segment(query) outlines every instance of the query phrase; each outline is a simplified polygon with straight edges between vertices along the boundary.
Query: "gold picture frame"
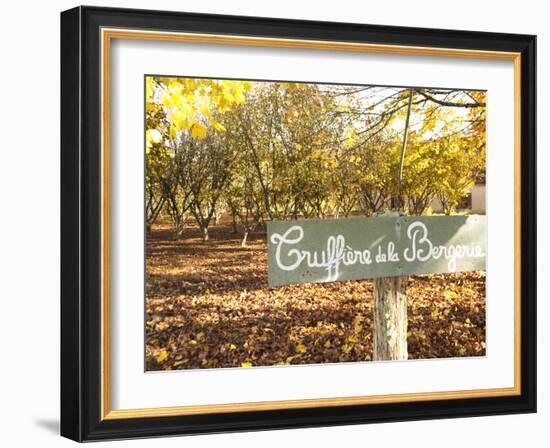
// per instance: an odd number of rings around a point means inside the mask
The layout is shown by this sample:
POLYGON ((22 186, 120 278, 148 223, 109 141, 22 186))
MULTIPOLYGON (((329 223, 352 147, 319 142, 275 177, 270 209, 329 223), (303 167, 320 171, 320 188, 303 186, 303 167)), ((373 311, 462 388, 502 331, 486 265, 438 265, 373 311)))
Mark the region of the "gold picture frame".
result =
MULTIPOLYGON (((490 37, 449 32, 438 40, 428 29, 423 32, 433 38, 434 46, 418 43, 395 42, 388 31, 372 31, 365 26, 365 42, 345 41, 345 26, 325 23, 318 26, 334 32, 343 29, 341 40, 276 36, 276 26, 294 27, 296 34, 304 34, 300 23, 269 22, 273 28, 263 36, 248 35, 245 24, 241 35, 224 32, 217 19, 201 16, 220 32, 171 30, 167 22, 165 30, 159 24, 168 16, 154 12, 142 13, 145 21, 156 24, 154 30, 133 23, 131 12, 81 7, 62 13, 63 25, 67 36, 77 34, 83 39, 93 40, 98 52, 94 57, 98 64, 99 84, 94 93, 99 101, 100 119, 98 137, 99 146, 98 185, 99 250, 96 269, 100 276, 99 284, 97 333, 99 337, 97 365, 99 369, 97 380, 99 405, 88 406, 91 397, 83 398, 93 387, 79 397, 74 396, 82 377, 66 381, 72 384, 64 389, 66 403, 68 395, 83 409, 87 407, 85 420, 96 421, 95 426, 87 425, 87 433, 83 432, 84 423, 67 416, 67 408, 62 409, 62 434, 78 440, 101 438, 131 437, 133 433, 127 426, 129 422, 144 419, 150 422, 144 434, 164 434, 161 422, 163 418, 181 419, 183 429, 187 417, 234 414, 235 419, 244 412, 291 411, 326 408, 328 414, 336 408, 363 409, 368 406, 407 403, 445 402, 452 406, 452 401, 476 399, 506 399, 518 409, 533 409, 533 385, 526 389, 524 384, 532 384, 533 371, 525 372, 525 364, 534 363, 532 350, 525 352, 526 342, 525 332, 534 330, 522 328, 522 322, 535 322, 525 302, 535 298, 525 296, 525 280, 533 278, 534 244, 524 236, 533 229, 533 192, 524 190, 527 183, 530 189, 532 180, 525 178, 525 173, 532 171, 534 162, 529 156, 534 150, 534 143, 524 134, 532 122, 532 68, 534 37, 507 35, 501 38, 501 49, 490 49, 490 37), (111 44, 117 39, 263 47, 371 53, 512 61, 514 66, 514 151, 515 157, 514 200, 514 387, 454 391, 257 402, 130 409, 112 409, 111 402, 110 248, 111 244, 110 214, 111 58, 111 44), (478 48, 460 47, 460 43, 475 36, 478 48), (368 41, 375 34, 387 43, 368 41), (77 24, 84 22, 91 24, 86 30, 77 24), (525 259, 532 263, 526 268, 525 259)), ((81 73, 82 49, 76 40, 71 43, 66 43, 65 72, 61 75, 67 79, 81 73)), ((80 363, 75 353, 81 353, 82 346, 67 345, 64 367, 67 371, 66 377, 73 375, 74 365, 80 363)), ((86 117, 79 115, 77 120, 66 123, 68 139, 75 126, 86 126, 86 117)), ((65 257, 83 249, 72 240, 66 242, 65 257)), ((171 20, 181 19, 182 28, 188 27, 195 17, 173 14, 171 20)), ((82 79, 77 87, 67 87, 65 95, 81 97, 82 79)), ((189 430, 173 431, 169 433, 186 433, 201 432, 205 425, 198 424, 189 430)), ((64 325, 69 326, 68 315, 74 315, 73 306, 65 305, 64 325)), ((81 205, 76 210, 72 207, 64 212, 69 220, 81 205)), ((74 146, 66 142, 61 151, 73 151, 74 146)), ((65 105, 65 119, 73 109, 65 105)), ((73 168, 74 164, 64 168, 64 175, 73 168)), ((237 420, 234 427, 246 429, 254 426, 239 426, 237 420)), ((77 299, 66 296, 63 303, 77 299)), ((283 421, 279 427, 293 427, 283 421)), ((82 326, 70 331, 82 332, 82 326)), ((80 141, 80 151, 86 150, 80 141)), ((76 280, 66 279, 71 285, 76 280)), ((78 311, 81 320, 82 307, 78 311)))

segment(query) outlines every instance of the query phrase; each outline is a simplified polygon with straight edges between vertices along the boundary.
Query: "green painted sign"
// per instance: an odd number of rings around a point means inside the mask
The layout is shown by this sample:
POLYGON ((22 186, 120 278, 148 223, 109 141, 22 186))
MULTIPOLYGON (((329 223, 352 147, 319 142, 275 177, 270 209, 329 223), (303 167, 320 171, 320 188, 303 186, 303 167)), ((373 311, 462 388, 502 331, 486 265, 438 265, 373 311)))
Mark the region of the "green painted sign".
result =
POLYGON ((413 217, 409 216, 337 219, 280 221, 268 222, 268 280, 269 286, 315 282, 326 282, 406 275, 481 270, 485 270, 486 236, 486 217, 479 215, 464 216, 433 216, 413 217))

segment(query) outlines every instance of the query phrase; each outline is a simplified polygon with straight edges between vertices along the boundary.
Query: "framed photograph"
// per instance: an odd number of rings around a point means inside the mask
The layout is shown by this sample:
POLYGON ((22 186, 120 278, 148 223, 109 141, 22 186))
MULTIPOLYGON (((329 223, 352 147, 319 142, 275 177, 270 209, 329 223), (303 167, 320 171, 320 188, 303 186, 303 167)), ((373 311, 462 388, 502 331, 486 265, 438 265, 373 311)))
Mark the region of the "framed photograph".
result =
POLYGON ((89 7, 79 7, 61 13, 61 233, 62 237, 61 434, 76 441, 536 412, 536 343, 535 36, 89 7))

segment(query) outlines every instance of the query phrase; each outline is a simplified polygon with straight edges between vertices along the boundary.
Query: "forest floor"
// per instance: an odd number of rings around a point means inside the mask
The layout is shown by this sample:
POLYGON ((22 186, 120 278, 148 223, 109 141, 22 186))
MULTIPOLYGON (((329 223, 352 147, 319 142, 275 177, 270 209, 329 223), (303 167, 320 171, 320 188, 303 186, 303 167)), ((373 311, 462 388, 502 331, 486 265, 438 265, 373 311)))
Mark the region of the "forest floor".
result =
MULTIPOLYGON (((267 284, 267 251, 265 234, 252 235, 246 247, 241 247, 241 235, 233 233, 229 221, 210 228, 210 241, 202 242, 197 228, 189 226, 182 239, 175 240, 168 225, 155 225, 147 237, 146 297, 146 370, 163 370, 370 361, 372 356, 373 286, 369 280, 297 285, 269 288, 267 284)), ((468 272, 411 276, 408 285, 408 359, 485 356, 485 272, 468 272)))

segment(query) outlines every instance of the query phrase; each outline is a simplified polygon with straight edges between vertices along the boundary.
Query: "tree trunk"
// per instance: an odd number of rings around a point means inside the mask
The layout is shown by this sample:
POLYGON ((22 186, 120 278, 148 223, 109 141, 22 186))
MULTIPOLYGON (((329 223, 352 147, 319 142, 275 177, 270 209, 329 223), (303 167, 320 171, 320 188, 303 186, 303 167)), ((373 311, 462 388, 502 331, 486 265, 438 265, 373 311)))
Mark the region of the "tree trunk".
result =
POLYGON ((249 231, 247 230, 245 230, 241 244, 241 247, 246 247, 248 235, 249 235, 249 231))
POLYGON ((208 226, 206 226, 201 228, 202 235, 202 239, 204 242, 208 241, 209 237, 208 228, 208 226))
POLYGON ((174 220, 174 231, 173 236, 175 240, 182 238, 184 232, 185 226, 185 218, 177 216, 174 220))
POLYGON ((382 360, 405 360, 408 358, 407 345, 407 298, 406 291, 408 280, 408 276, 402 276, 400 277, 388 277, 378 278, 374 280, 374 315, 373 360, 377 361, 382 360))
POLYGON ((238 230, 237 227, 237 223, 236 214, 234 210, 232 210, 232 233, 236 234, 238 230))

